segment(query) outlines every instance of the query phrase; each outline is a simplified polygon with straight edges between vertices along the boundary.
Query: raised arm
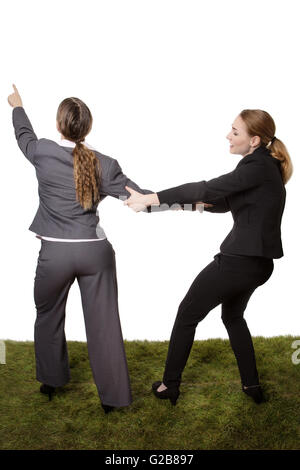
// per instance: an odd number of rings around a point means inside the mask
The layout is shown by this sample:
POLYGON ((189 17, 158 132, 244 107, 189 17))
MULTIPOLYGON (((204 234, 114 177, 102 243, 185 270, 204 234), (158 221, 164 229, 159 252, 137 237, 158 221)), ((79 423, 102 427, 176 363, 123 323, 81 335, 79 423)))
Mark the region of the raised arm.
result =
POLYGON ((22 101, 18 91, 15 85, 13 85, 14 90, 13 94, 9 95, 8 100, 9 104, 13 107, 12 115, 12 119, 15 132, 15 136, 19 147, 27 159, 34 165, 34 157, 36 149, 38 139, 27 116, 23 107, 22 101))

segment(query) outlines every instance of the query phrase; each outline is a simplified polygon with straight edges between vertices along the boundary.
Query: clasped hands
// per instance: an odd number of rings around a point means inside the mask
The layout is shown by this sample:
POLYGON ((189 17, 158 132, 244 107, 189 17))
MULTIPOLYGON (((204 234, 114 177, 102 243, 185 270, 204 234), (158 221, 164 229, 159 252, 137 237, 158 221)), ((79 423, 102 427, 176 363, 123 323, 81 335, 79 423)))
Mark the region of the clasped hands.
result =
MULTIPOLYGON (((124 205, 126 205, 132 209, 136 212, 142 211, 149 206, 159 206, 160 202, 158 197, 156 193, 147 194, 143 194, 125 185, 125 189, 130 193, 130 197, 124 201, 124 205)), ((200 205, 204 205, 204 207, 211 207, 214 205, 201 202, 196 202, 196 209, 197 211, 200 205)))

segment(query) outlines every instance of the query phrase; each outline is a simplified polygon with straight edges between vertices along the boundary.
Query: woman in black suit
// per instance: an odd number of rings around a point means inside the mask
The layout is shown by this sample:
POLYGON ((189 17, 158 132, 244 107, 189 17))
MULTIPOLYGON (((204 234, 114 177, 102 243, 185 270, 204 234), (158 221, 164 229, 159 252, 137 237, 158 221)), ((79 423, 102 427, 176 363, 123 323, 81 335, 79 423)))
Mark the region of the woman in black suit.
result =
POLYGON ((155 382, 152 386, 155 396, 164 399, 169 398, 175 406, 177 400, 182 374, 191 350, 197 324, 217 305, 222 304, 222 320, 228 332, 230 342, 236 358, 241 378, 243 392, 252 397, 257 404, 264 400, 256 367, 255 354, 250 333, 243 315, 252 293, 269 279, 273 271, 273 258, 279 258, 283 256, 281 240, 281 222, 286 196, 285 186, 292 173, 292 163, 286 147, 275 135, 275 124, 271 116, 264 110, 242 110, 235 120, 227 137, 230 143, 230 153, 244 156, 233 171, 211 180, 185 184, 153 194, 143 195, 127 187, 132 196, 123 203, 137 211, 152 205, 167 204, 188 204, 204 201, 204 209, 211 212, 232 212, 234 223, 233 228, 220 246, 220 252, 214 256, 214 260, 203 269, 198 275, 180 304, 170 340, 163 381, 155 382))

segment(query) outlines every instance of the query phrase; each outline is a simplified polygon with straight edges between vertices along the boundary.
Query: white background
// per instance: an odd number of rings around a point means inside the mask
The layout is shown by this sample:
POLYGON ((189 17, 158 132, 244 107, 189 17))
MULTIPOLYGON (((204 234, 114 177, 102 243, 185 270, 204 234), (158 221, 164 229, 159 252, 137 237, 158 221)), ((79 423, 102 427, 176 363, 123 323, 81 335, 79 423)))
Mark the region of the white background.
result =
MULTIPOLYGON (((249 302, 245 316, 252 335, 272 336, 286 334, 299 335, 299 207, 298 203, 299 113, 299 1, 253 0, 249 1, 137 0, 25 1, 2 2, 0 23, 1 59, 1 219, 1 310, 0 339, 33 340, 35 313, 33 285, 40 242, 28 229, 38 208, 38 189, 34 168, 19 150, 14 135, 11 118, 12 108, 6 103, 14 82, 19 89, 25 109, 39 138, 59 139, 55 124, 56 109, 63 98, 71 96, 79 97, 90 107, 94 120, 93 129, 87 140, 94 148, 117 159, 126 175, 142 187, 156 191, 187 182, 210 179, 233 170, 242 156, 230 154, 226 137, 236 116, 245 108, 266 109, 273 117, 277 126, 276 134, 287 146, 294 164, 294 174, 287 186, 287 200, 282 222, 282 239, 285 257, 274 261, 274 271, 269 281, 255 292, 249 302)), ((101 224, 116 251, 120 315, 124 339, 168 340, 179 304, 197 274, 209 263, 232 226, 232 214, 168 212, 157 214, 135 213, 116 199, 107 198, 99 207, 101 224)), ((66 336, 68 340, 86 340, 79 289, 76 280, 69 294, 66 312, 66 336)), ((228 337, 221 320, 219 305, 197 326, 196 339, 228 337)))

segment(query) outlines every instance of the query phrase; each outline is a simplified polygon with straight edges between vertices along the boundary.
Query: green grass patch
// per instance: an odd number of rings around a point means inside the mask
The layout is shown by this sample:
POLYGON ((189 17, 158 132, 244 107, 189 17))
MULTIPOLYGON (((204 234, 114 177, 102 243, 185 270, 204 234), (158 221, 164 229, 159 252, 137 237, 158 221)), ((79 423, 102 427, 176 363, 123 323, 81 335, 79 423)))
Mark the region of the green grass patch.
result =
POLYGON ((300 366, 292 363, 292 342, 300 338, 289 336, 270 337, 253 337, 260 380, 268 402, 256 406, 251 398, 242 393, 240 379, 235 358, 228 340, 214 339, 194 342, 191 354, 183 375, 181 394, 175 407, 167 400, 157 400, 151 392, 151 383, 162 378, 168 342, 125 341, 125 345, 132 387, 133 401, 131 407, 121 408, 105 415, 101 406, 90 368, 86 342, 68 341, 71 381, 64 387, 58 388, 50 403, 47 396, 39 392, 40 383, 35 379, 35 359, 33 342, 19 342, 6 340, 6 364, 0 364, 0 449, 48 449, 159 450, 208 450, 299 449, 300 411, 300 366))

